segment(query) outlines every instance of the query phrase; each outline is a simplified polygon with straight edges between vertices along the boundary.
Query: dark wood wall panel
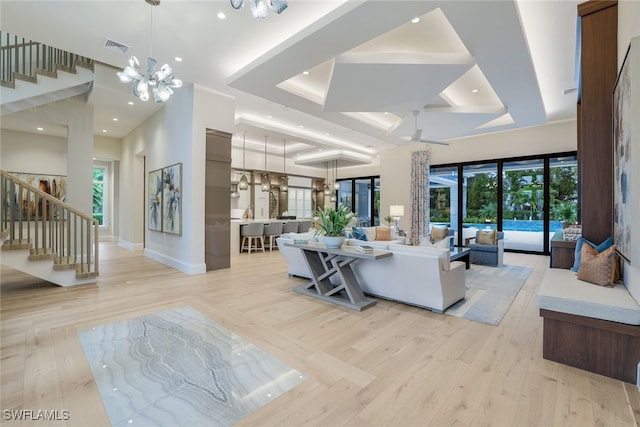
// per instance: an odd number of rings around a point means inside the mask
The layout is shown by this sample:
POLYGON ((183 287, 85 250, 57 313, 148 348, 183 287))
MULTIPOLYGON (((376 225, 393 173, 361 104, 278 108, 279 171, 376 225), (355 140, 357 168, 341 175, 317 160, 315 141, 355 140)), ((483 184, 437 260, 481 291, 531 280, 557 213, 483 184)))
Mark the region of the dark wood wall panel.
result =
POLYGON ((612 161, 612 93, 617 75, 617 1, 596 1, 592 0, 578 5, 578 13, 581 18, 581 86, 579 116, 579 144, 578 157, 580 173, 581 220, 583 237, 598 243, 613 235, 613 212, 612 189, 613 178, 612 161))

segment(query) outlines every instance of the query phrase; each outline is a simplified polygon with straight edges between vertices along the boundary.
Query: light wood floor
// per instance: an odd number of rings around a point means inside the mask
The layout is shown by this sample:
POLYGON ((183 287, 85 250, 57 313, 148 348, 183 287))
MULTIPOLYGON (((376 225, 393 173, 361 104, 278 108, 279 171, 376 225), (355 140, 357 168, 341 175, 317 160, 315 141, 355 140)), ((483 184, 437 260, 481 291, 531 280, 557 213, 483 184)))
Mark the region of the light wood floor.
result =
MULTIPOLYGON (((360 313, 299 295, 291 290, 303 280, 287 277, 285 262, 278 252, 245 254, 235 258, 231 269, 190 276, 109 243, 100 248, 104 260, 98 284, 69 288, 54 287, 4 267, 0 272, 1 294, 1 409, 70 410, 70 421, 54 423, 36 422, 27 425, 109 426, 109 421, 78 338, 78 330, 187 304, 309 376, 308 380, 237 424, 243 426, 490 426, 632 426, 640 419, 640 395, 635 386, 542 359, 542 322, 534 301, 538 285, 548 261, 547 257, 505 253, 505 263, 533 266, 534 270, 499 326, 495 327, 382 300, 377 305, 360 313)), ((3 425, 18 425, 3 420, 3 425)))

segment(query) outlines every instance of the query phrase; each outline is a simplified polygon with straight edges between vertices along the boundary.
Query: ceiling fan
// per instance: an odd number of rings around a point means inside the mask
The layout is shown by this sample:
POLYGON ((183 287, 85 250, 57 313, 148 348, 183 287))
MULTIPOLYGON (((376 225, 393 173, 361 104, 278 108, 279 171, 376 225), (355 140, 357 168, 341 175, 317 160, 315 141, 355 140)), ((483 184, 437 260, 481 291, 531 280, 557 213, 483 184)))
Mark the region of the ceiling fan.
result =
POLYGON ((421 139, 422 129, 418 129, 418 124, 417 119, 419 112, 418 110, 413 111, 414 119, 414 124, 415 122, 414 129, 415 129, 413 134, 411 137, 410 142, 419 142, 433 144, 443 145, 447 146, 450 145, 449 143, 440 141, 421 139))

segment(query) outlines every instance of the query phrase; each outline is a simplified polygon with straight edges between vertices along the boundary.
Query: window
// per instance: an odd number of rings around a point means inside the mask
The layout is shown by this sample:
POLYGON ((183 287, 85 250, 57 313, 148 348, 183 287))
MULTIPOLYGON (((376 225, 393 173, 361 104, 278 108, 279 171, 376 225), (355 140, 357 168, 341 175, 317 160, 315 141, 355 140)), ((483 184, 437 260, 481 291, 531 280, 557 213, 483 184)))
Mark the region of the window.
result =
POLYGON ((312 189, 304 188, 289 187, 288 196, 288 211, 289 215, 294 215, 299 218, 311 218, 313 215, 312 208, 312 189))
POLYGON ((110 225, 110 208, 111 204, 110 183, 111 164, 107 162, 94 162, 93 169, 93 208, 92 210, 93 218, 99 222, 99 226, 104 229, 108 228, 110 225))
POLYGON ((371 226, 380 225, 380 178, 376 176, 374 177, 369 177, 338 180, 339 186, 336 205, 344 205, 350 208, 356 215, 361 226, 371 226))
POLYGON ((105 208, 104 204, 105 194, 105 176, 106 168, 102 167, 93 167, 93 218, 97 220, 102 227, 105 223, 105 208))

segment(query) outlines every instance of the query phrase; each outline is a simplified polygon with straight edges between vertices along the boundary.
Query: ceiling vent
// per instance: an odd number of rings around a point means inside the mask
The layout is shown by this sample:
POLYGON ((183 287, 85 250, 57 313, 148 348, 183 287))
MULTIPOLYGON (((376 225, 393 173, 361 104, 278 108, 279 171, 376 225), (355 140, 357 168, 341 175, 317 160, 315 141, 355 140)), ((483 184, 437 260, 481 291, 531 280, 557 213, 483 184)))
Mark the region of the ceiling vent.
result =
POLYGON ((128 50, 129 46, 126 45, 118 42, 111 39, 106 38, 104 44, 104 46, 106 49, 118 52, 125 54, 128 50))

